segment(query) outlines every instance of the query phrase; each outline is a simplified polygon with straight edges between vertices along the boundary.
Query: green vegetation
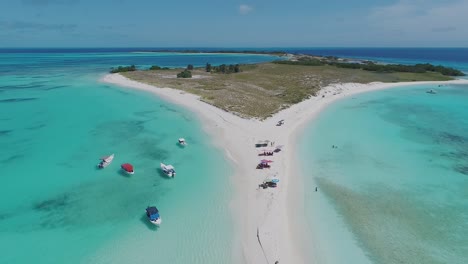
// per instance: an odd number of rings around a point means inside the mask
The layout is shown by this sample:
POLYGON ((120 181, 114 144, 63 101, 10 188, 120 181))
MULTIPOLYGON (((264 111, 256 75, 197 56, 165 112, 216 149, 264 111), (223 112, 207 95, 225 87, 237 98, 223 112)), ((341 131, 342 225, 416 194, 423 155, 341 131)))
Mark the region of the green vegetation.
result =
POLYGON ((211 72, 212 68, 211 64, 207 63, 205 69, 206 72, 211 72))
MULTIPOLYGON (((199 95, 203 101, 222 109, 247 118, 253 117, 261 119, 267 118, 278 111, 316 95, 321 88, 334 83, 368 83, 378 81, 382 82, 425 81, 444 81, 453 79, 436 72, 415 73, 411 72, 386 72, 366 71, 358 69, 340 68, 330 65, 326 65, 313 67, 301 65, 289 65, 269 63, 251 65, 242 65, 242 71, 235 74, 214 74, 206 72, 206 68, 194 69, 192 73, 200 77, 192 79, 173 78, 180 70, 173 69, 162 73, 155 71, 144 71, 126 72, 122 74, 130 79, 160 87, 170 87, 194 94, 199 95)), ((333 96, 331 93, 325 96, 333 96)), ((225 70, 230 68, 225 66, 225 70)))
POLYGON ((177 74, 177 78, 192 78, 192 74, 191 71, 190 71, 186 69, 185 70, 177 74))
POLYGON ((321 66, 328 65, 335 66, 340 68, 359 69, 367 71, 371 71, 383 73, 404 72, 414 73, 437 72, 447 76, 464 76, 464 73, 456 69, 448 67, 440 66, 436 66, 429 64, 404 65, 400 64, 377 64, 373 62, 365 61, 362 63, 355 63, 339 62, 338 58, 330 56, 331 57, 314 57, 304 56, 295 61, 287 61, 283 60, 275 61, 272 63, 281 64, 294 65, 317 66, 321 66))
POLYGON ((234 65, 232 64, 228 65, 224 64, 217 66, 211 66, 210 64, 207 64, 206 70, 208 73, 208 65, 210 66, 210 72, 228 74, 233 73, 237 73, 241 72, 241 70, 239 64, 234 65))
POLYGON ((123 72, 136 71, 136 66, 134 65, 130 65, 132 66, 119 66, 116 68, 111 68, 110 73, 116 73, 123 72))
POLYGON ((162 67, 155 65, 151 66, 148 70, 170 70, 170 68, 166 67, 162 67))

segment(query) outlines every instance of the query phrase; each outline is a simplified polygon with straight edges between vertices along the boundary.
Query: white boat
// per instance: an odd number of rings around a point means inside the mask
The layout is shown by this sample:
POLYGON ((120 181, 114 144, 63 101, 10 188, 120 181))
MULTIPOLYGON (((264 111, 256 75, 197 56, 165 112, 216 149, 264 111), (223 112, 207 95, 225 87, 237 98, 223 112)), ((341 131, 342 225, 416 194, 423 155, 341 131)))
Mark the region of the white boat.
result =
POLYGON ((151 223, 156 225, 159 226, 162 222, 162 220, 160 216, 159 211, 155 206, 148 206, 146 210, 146 214, 148 218, 151 223))
POLYGON ((99 169, 100 168, 105 168, 112 162, 114 158, 114 154, 112 154, 109 156, 101 158, 101 162, 97 165, 99 169))
POLYGON ((184 138, 179 138, 178 141, 179 144, 183 146, 187 145, 187 144, 184 138))
POLYGON ((160 163, 161 168, 166 175, 170 177, 175 177, 176 173, 175 168, 171 165, 167 165, 163 163, 160 163))

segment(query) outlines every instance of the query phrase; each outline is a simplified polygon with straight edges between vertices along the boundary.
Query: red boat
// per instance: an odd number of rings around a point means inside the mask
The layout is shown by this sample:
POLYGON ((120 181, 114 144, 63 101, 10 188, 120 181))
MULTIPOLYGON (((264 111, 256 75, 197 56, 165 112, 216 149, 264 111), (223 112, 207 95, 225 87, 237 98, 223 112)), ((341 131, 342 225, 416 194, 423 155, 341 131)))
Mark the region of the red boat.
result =
POLYGON ((134 174, 134 169, 132 165, 128 163, 124 163, 126 164, 122 164, 121 167, 126 173, 130 174, 134 174))

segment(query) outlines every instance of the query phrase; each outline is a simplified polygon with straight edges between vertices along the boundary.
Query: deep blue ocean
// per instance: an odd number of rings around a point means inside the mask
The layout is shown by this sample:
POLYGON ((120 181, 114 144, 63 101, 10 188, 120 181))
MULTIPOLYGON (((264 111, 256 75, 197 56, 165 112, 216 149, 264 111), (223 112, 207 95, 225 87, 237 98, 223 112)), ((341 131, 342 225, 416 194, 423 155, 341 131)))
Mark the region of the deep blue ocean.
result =
POLYGON ((327 56, 333 56, 374 60, 382 62, 407 64, 422 63, 440 64, 445 66, 454 67, 468 73, 468 48, 327 48, 323 47, 309 48, 289 48, 285 47, 261 48, 225 48, 221 47, 205 48, 193 48, 189 47, 183 48, 149 48, 144 48, 40 48, 24 48, 18 49, 4 48, 0 48, 0 53, 91 53, 120 53, 137 52, 160 51, 165 51, 169 50, 173 51, 196 50, 201 52, 206 51, 221 51, 225 50, 240 51, 248 50, 253 51, 284 51, 295 54, 303 54, 327 56))

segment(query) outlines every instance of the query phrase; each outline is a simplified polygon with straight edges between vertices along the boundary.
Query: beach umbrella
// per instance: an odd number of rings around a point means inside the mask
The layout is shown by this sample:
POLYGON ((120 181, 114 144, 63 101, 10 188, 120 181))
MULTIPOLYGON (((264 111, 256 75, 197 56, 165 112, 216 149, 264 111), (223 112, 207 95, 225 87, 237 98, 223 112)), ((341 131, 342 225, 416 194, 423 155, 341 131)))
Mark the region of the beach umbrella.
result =
POLYGON ((279 180, 276 175, 275 173, 275 175, 271 175, 267 177, 265 181, 269 181, 271 182, 278 183, 279 181, 279 180))
POLYGON ((121 166, 122 169, 128 172, 133 172, 133 166, 131 164, 127 163, 123 164, 121 166))
POLYGON ((274 162, 272 160, 268 160, 264 159, 260 161, 263 163, 265 163, 274 162))

